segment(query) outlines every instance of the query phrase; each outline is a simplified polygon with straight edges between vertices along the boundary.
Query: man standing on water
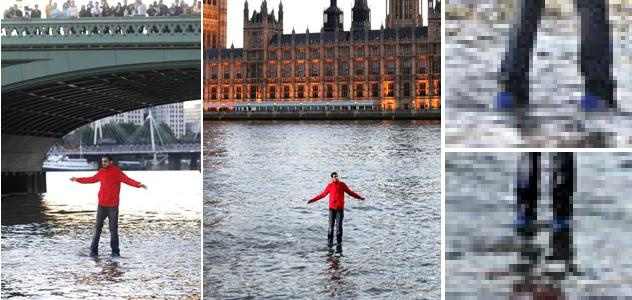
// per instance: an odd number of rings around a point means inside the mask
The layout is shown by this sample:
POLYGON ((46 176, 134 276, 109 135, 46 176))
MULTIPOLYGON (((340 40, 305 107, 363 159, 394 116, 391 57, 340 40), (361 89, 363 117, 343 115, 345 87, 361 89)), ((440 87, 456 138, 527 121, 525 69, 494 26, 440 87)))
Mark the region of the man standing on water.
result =
POLYGON ((315 202, 323 198, 328 194, 330 195, 329 200, 329 218, 328 241, 328 247, 333 247, 334 226, 336 226, 337 249, 338 253, 342 251, 342 235, 343 233, 342 224, 344 216, 344 196, 345 192, 353 197, 363 201, 366 199, 350 190, 344 182, 339 181, 337 173, 333 172, 331 175, 331 181, 322 193, 309 200, 308 204, 315 202))
POLYGON ((120 257, 118 234, 118 215, 119 197, 121 182, 139 188, 148 189, 145 185, 126 176, 120 169, 113 165, 113 160, 110 155, 106 154, 102 156, 102 167, 94 176, 79 178, 73 177, 69 180, 80 183, 85 184, 100 182, 101 183, 98 195, 98 202, 95 231, 90 250, 90 256, 94 257, 98 256, 98 247, 104 221, 107 217, 111 239, 111 257, 120 257))

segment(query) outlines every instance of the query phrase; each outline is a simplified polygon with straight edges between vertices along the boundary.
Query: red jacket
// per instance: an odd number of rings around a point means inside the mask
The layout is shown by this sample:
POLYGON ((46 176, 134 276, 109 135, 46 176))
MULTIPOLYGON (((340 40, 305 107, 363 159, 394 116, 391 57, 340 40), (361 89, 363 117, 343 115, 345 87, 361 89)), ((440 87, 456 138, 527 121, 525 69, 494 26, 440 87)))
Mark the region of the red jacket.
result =
POLYGON ((344 209, 344 194, 345 192, 351 196, 358 199, 362 199, 364 198, 350 190, 344 182, 339 181, 336 183, 332 182, 328 184, 324 191, 320 194, 309 200, 310 203, 317 201, 323 198, 328 194, 330 194, 329 201, 329 209, 344 209))
POLYGON ((76 181, 83 184, 100 182, 101 183, 98 195, 98 205, 106 207, 117 207, 119 204, 119 197, 121 182, 125 183, 131 186, 140 187, 141 183, 134 180, 128 177, 118 168, 112 165, 107 168, 101 168, 94 176, 90 177, 77 178, 76 181))

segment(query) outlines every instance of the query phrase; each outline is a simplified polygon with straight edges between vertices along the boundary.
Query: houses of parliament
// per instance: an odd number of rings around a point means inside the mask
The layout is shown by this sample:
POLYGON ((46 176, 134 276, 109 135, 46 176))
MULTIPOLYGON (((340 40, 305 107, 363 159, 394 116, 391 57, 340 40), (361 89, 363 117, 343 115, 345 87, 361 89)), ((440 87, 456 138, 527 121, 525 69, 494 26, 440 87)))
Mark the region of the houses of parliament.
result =
POLYGON ((440 109, 441 47, 441 7, 439 2, 428 0, 427 26, 423 25, 420 0, 387 0, 386 19, 380 29, 371 30, 371 11, 366 0, 355 0, 352 10, 352 23, 349 31, 343 30, 343 12, 337 5, 337 0, 330 0, 330 5, 323 13, 323 26, 318 32, 292 33, 283 33, 284 12, 283 3, 279 4, 277 13, 268 10, 267 1, 263 1, 259 10, 251 12, 246 0, 243 9, 243 48, 226 47, 226 0, 204 0, 204 110, 246 110, 250 111, 347 109, 352 110, 440 109))

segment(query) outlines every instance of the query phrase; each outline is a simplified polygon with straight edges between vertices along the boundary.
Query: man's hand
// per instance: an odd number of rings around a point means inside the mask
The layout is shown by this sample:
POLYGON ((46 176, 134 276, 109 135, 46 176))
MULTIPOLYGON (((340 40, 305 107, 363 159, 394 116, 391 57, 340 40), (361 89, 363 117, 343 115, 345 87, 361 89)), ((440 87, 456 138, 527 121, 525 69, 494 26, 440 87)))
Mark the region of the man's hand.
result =
POLYGON ((364 202, 365 200, 366 202, 366 198, 363 197, 359 199, 364 202))
POLYGON ((142 184, 138 186, 140 187, 138 188, 142 188, 146 190, 148 189, 146 185, 142 184))
POLYGON ((71 176, 70 181, 75 182, 76 182, 77 178, 76 177, 72 177, 71 176))
POLYGON ((307 204, 310 204, 316 201, 317 200, 311 200, 307 201, 307 204))

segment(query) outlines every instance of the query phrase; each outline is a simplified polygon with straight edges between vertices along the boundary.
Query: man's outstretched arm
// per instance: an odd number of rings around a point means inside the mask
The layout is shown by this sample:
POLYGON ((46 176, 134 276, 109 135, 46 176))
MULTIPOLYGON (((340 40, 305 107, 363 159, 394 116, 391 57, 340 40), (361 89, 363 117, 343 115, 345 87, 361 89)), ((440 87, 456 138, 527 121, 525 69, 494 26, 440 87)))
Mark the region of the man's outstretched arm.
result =
POLYGON ((121 182, 134 187, 147 189, 147 187, 143 184, 135 180, 128 177, 125 173, 121 172, 121 182))
POLYGON ((71 177, 70 179, 71 181, 80 183, 85 184, 95 183, 100 181, 100 175, 101 171, 98 171, 96 174, 90 177, 78 177, 80 178, 75 177, 71 177))
POLYGON ((311 203, 315 202, 325 197, 330 192, 329 189, 329 184, 322 193, 314 197, 307 202, 308 204, 311 203))
POLYGON ((360 200, 365 200, 365 198, 356 193, 349 189, 349 188, 345 183, 344 185, 344 191, 351 196, 360 200))

